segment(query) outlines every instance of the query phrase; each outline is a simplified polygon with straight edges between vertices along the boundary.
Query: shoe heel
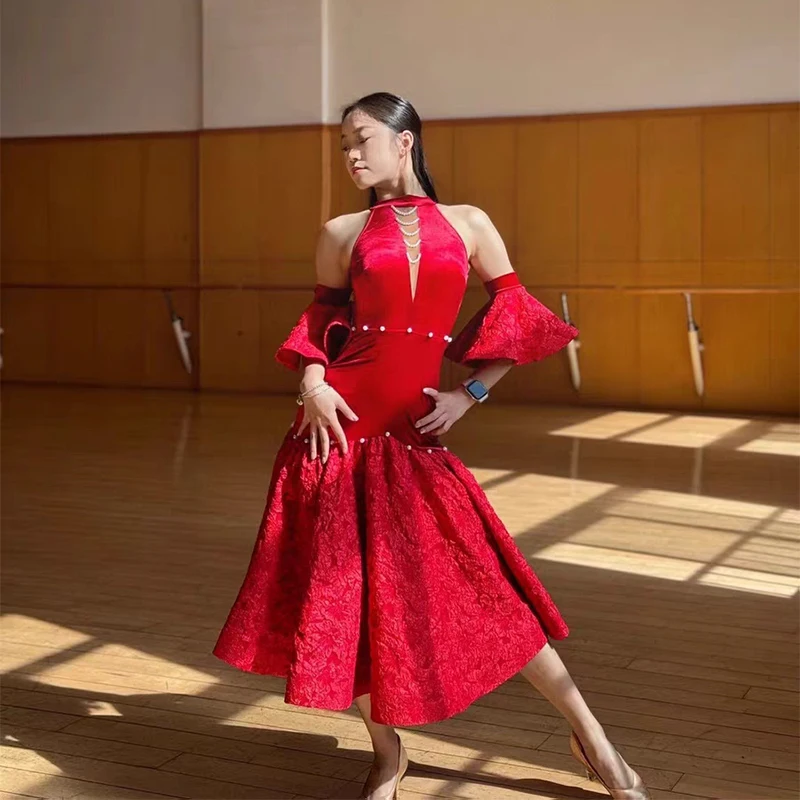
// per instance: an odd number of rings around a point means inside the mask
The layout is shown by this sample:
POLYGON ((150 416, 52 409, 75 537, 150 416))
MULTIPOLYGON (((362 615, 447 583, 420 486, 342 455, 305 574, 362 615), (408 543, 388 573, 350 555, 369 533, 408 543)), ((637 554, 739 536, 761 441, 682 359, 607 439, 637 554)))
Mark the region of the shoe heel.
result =
POLYGON ((397 780, 391 800, 399 800, 400 796, 400 784, 408 769, 408 757, 401 745, 400 759, 401 763, 397 780))
POLYGON ((398 778, 398 781, 395 787, 391 800, 399 800, 401 792, 400 786, 400 782, 404 776, 407 768, 403 769, 398 778))

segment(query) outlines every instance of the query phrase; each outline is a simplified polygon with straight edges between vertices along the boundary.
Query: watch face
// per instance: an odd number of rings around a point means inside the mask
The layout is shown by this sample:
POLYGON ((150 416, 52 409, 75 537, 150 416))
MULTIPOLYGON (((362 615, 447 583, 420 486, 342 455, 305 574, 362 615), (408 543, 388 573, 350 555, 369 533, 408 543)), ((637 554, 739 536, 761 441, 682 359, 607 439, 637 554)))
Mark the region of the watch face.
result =
POLYGON ((484 384, 477 380, 473 380, 466 384, 466 389, 476 400, 480 400, 484 398, 488 395, 488 390, 484 384))

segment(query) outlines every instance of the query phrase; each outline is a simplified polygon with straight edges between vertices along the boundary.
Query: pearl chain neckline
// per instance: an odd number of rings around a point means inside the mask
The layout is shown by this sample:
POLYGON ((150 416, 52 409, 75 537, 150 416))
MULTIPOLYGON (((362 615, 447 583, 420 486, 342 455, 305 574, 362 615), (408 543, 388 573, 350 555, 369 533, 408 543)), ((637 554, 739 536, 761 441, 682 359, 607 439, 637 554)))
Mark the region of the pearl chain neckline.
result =
MULTIPOLYGON (((420 262, 422 256, 421 243, 421 221, 415 205, 408 209, 403 209, 395 205, 391 205, 396 221, 403 236, 409 268, 409 280, 411 284, 411 269, 420 262), (403 226, 413 226, 417 226, 415 231, 407 231, 403 226), (407 239, 417 235, 417 242, 412 242, 407 239), (412 255, 411 250, 417 249, 417 255, 412 255), (402 219, 403 215, 410 218, 406 220, 402 219)), ((414 303, 419 282, 419 267, 410 289, 410 295, 412 304, 414 303)))

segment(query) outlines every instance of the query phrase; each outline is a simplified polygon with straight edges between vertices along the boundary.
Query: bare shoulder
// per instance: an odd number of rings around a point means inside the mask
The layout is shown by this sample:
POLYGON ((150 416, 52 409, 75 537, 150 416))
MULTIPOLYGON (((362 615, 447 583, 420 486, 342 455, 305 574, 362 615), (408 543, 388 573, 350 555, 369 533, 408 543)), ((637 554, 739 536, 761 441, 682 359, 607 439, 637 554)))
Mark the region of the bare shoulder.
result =
POLYGON ((488 225, 492 225, 489 215, 482 209, 476 206, 467 204, 449 206, 449 208, 454 209, 471 228, 480 228, 488 225))
POLYGON ((474 255, 482 231, 493 226, 489 217, 483 210, 475 206, 467 204, 448 205, 438 204, 439 210, 462 237, 471 259, 474 255))
POLYGON ((343 214, 329 220, 323 225, 323 230, 327 235, 340 242, 341 244, 346 245, 356 238, 367 222, 369 215, 369 210, 359 211, 359 212, 343 214))
POLYGON ((345 272, 349 264, 351 252, 354 244, 366 224, 369 217, 369 210, 339 215, 325 222, 320 233, 319 248, 335 254, 336 260, 345 272))
POLYGON ((488 214, 477 206, 465 205, 442 207, 442 212, 468 243, 468 251, 471 266, 482 281, 487 282, 495 278, 514 271, 506 247, 500 234, 488 214))

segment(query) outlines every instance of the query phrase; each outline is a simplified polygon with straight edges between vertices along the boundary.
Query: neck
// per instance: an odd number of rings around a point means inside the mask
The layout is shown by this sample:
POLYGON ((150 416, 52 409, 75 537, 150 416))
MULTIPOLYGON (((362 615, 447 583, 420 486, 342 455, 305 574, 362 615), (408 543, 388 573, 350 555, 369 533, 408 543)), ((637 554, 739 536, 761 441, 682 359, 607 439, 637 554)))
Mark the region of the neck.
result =
POLYGON ((385 186, 376 186, 375 189, 377 200, 379 202, 399 197, 415 195, 422 196, 427 196, 427 194, 416 176, 399 180, 391 185, 385 186))

